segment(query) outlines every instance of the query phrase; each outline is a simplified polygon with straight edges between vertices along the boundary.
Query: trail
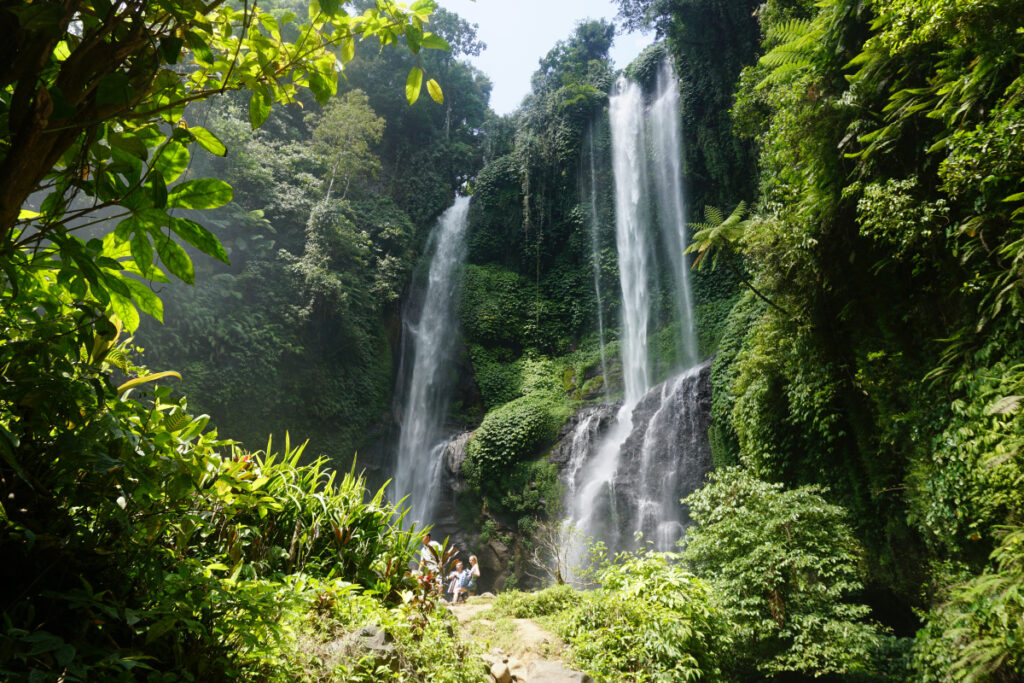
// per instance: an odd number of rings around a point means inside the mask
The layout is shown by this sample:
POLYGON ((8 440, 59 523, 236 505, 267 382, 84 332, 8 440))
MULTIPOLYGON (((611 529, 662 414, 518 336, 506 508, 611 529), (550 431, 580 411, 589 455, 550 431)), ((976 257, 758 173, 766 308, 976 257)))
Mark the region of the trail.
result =
POLYGON ((491 668, 491 678, 498 683, 582 683, 592 681, 590 677, 569 668, 567 662, 567 645, 558 636, 531 619, 491 616, 492 597, 480 596, 458 605, 449 605, 448 609, 456 616, 462 628, 464 637, 479 644, 485 653, 482 657, 491 668))

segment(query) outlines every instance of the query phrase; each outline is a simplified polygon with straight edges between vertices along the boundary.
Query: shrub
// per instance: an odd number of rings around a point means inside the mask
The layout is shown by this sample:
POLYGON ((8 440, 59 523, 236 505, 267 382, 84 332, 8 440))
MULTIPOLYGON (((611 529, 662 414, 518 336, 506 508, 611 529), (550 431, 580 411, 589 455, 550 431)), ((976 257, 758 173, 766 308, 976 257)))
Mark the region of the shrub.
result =
POLYGON ((862 588, 858 567, 861 551, 842 508, 826 502, 819 487, 807 486, 792 490, 759 480, 737 467, 715 471, 708 486, 685 499, 695 524, 687 532, 683 556, 692 569, 712 582, 726 617, 732 625, 736 644, 730 655, 740 674, 752 674, 755 668, 766 674, 793 671, 815 676, 870 671, 873 656, 883 644, 883 637, 876 626, 866 621, 870 609, 851 600, 862 588))
POLYGON ((557 622, 557 631, 572 644, 572 661, 599 680, 618 681, 658 681, 723 680, 716 660, 729 641, 722 612, 712 605, 709 585, 679 565, 677 554, 639 552, 634 554, 621 554, 597 573, 601 588, 591 593, 557 622))
POLYGON ((993 681, 1014 680, 1024 665, 1024 527, 1018 526, 1003 530, 1004 536, 992 556, 994 566, 948 591, 947 598, 928 613, 925 626, 918 632, 913 653, 914 669, 922 683, 937 683, 945 681, 993 681))
POLYGON ((498 595, 493 602, 492 608, 495 614, 517 618, 534 618, 554 615, 579 605, 584 598, 580 592, 566 584, 562 584, 550 587, 538 592, 532 593, 516 591, 505 591, 498 595))
POLYGON ((567 416, 568 408, 543 395, 527 395, 489 412, 469 442, 467 458, 474 462, 479 480, 495 476, 512 464, 529 459, 545 444, 553 440, 559 427, 567 416))

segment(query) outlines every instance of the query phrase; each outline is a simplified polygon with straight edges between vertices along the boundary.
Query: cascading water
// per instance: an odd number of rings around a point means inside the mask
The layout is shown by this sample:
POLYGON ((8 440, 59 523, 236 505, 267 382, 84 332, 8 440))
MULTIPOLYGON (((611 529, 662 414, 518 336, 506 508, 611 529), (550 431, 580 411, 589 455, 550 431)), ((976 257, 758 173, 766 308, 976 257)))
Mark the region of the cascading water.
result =
POLYGON ((630 433, 632 410, 650 384, 647 354, 647 330, 650 311, 649 273, 650 249, 645 233, 648 221, 645 198, 647 182, 642 90, 635 83, 619 78, 609 103, 612 139, 612 161, 615 180, 616 235, 622 303, 621 349, 625 398, 613 426, 597 447, 596 453, 582 464, 579 474, 579 485, 571 500, 571 520, 584 537, 608 539, 608 519, 616 510, 611 497, 611 486, 617 470, 619 449, 630 433))
POLYGON ((600 283, 601 277, 599 238, 601 224, 597 198, 597 184, 594 142, 594 131, 592 127, 588 134, 589 184, 589 216, 591 231, 591 243, 593 267, 593 274, 596 302, 602 375, 602 391, 607 397, 607 380, 608 376, 607 361, 605 351, 605 337, 602 296, 600 283))
POLYGON ((410 521, 428 522, 434 508, 447 440, 443 428, 450 401, 452 368, 456 337, 455 300, 458 273, 465 259, 465 236, 470 198, 458 197, 453 205, 440 217, 428 243, 428 253, 432 250, 428 280, 421 302, 407 306, 403 313, 403 331, 411 345, 411 370, 405 374, 402 408, 400 414, 400 434, 393 480, 394 500, 409 495, 410 521))
POLYGON ((593 439, 593 420, 580 420, 569 441, 571 467, 565 473, 568 520, 583 536, 604 541, 612 551, 632 546, 634 532, 640 532, 660 549, 670 549, 682 533, 686 520, 678 498, 698 487, 710 465, 707 441, 707 364, 699 366, 685 248, 685 208, 681 180, 678 82, 667 63, 658 76, 657 92, 647 108, 640 86, 620 76, 609 100, 614 182, 616 243, 622 300, 620 343, 624 396, 615 420, 600 439, 593 439), (691 368, 652 390, 648 340, 656 266, 653 252, 659 242, 668 260, 679 330, 679 356, 684 368, 691 368), (580 429, 588 430, 586 440, 577 433, 580 429))
POLYGON ((670 262, 674 285, 674 297, 678 322, 679 359, 683 367, 691 367, 699 361, 694 324, 692 297, 689 279, 689 264, 685 252, 687 246, 686 223, 686 209, 682 185, 681 161, 682 141, 680 126, 679 83, 668 61, 663 61, 658 73, 655 98, 649 109, 649 127, 653 137, 651 146, 661 239, 670 262))

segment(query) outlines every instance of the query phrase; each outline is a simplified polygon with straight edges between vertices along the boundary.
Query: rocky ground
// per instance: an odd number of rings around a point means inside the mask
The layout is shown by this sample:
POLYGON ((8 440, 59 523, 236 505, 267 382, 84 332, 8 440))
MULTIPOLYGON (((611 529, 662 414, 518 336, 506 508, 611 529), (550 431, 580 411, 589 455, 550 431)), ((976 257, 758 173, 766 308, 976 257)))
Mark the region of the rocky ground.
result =
POLYGON ((569 669, 563 658, 567 646, 558 636, 531 620, 505 617, 494 617, 490 616, 492 597, 485 595, 469 599, 467 603, 449 606, 463 628, 466 638, 481 643, 485 652, 483 658, 489 666, 492 679, 497 683, 585 683, 593 681, 588 675, 569 669))

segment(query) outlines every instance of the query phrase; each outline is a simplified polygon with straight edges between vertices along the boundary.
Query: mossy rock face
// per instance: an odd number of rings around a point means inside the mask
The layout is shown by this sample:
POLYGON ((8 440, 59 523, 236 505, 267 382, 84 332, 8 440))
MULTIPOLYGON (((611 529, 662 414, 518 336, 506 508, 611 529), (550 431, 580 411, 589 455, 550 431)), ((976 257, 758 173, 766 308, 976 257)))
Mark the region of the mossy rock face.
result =
POLYGON ((605 392, 605 377, 601 374, 586 381, 574 397, 586 401, 593 401, 602 398, 605 392))
POLYGON ((577 388, 578 379, 574 368, 568 367, 564 369, 562 376, 562 383, 566 393, 571 395, 577 388))
POLYGON ((468 454, 478 468, 481 476, 493 474, 514 463, 527 460, 538 452, 542 446, 555 438, 559 427, 566 417, 566 409, 551 399, 533 396, 525 396, 493 410, 488 413, 470 441, 468 454))

